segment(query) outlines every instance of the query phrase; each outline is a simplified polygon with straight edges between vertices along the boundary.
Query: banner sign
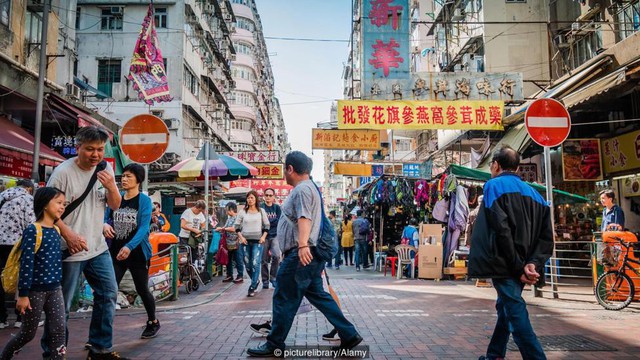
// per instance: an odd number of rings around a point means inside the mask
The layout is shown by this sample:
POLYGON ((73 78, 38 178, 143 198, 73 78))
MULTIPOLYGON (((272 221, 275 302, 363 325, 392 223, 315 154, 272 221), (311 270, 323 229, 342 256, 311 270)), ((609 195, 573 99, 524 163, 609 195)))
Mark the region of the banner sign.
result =
POLYGON ((255 180, 246 179, 242 180, 230 181, 230 188, 239 187, 243 187, 252 189, 257 191, 260 196, 262 196, 265 189, 270 188, 274 189, 275 195, 278 196, 288 196, 293 187, 287 184, 285 180, 255 180))
POLYGON ((598 181, 603 179, 602 163, 599 139, 567 139, 562 144, 562 154, 563 176, 564 181, 598 181))
POLYGON ((363 176, 376 176, 372 174, 372 165, 368 164, 353 163, 343 162, 334 162, 333 165, 334 167, 332 172, 336 175, 363 176))
POLYGON ((604 171, 608 174, 634 169, 640 168, 640 130, 605 140, 603 140, 603 151, 604 171))
POLYGON ((377 177, 382 176, 384 173, 384 166, 382 165, 371 165, 371 175, 377 177))
POLYGON ((221 154, 229 156, 235 157, 240 160, 251 163, 273 163, 280 162, 281 160, 279 151, 262 151, 259 150, 255 151, 245 151, 225 152, 221 152, 221 154))
POLYGON ((402 170, 403 176, 409 177, 416 178, 420 177, 420 164, 418 163, 411 163, 407 164, 403 164, 402 166, 402 170))
POLYGON ((260 179, 283 179, 284 172, 283 171, 283 164, 250 164, 258 169, 258 175, 255 176, 255 178, 260 179))
POLYGON ((380 132, 377 130, 336 130, 312 129, 312 149, 343 149, 366 150, 377 150, 381 148, 380 141, 380 132))
POLYGON ((362 95, 368 99, 370 95, 381 96, 386 99, 393 98, 392 92, 384 93, 379 80, 385 80, 390 81, 402 79, 409 79, 410 71, 410 53, 409 49, 410 19, 409 0, 363 0, 362 5, 362 67, 363 71, 362 78, 362 95))
POLYGON ((530 182, 537 182, 538 178, 537 173, 537 164, 523 164, 521 163, 518 167, 516 173, 523 181, 530 182))
POLYGON ((385 129, 408 130, 444 129, 451 130, 503 130, 502 120, 504 107, 503 101, 377 101, 342 100, 338 102, 338 128, 343 129, 385 129))
POLYGON ((400 79, 389 79, 383 78, 375 80, 374 89, 367 88, 365 92, 366 99, 375 100, 385 100, 389 99, 400 100, 485 100, 518 101, 524 100, 523 87, 523 78, 522 73, 495 73, 473 72, 418 72, 412 74, 408 77, 400 79))
POLYGON ((32 160, 27 160, 26 158, 27 156, 32 157, 32 155, 27 155, 25 154, 24 158, 20 158, 3 154, 0 154, 0 174, 14 177, 27 179, 31 178, 31 173, 33 164, 32 160))

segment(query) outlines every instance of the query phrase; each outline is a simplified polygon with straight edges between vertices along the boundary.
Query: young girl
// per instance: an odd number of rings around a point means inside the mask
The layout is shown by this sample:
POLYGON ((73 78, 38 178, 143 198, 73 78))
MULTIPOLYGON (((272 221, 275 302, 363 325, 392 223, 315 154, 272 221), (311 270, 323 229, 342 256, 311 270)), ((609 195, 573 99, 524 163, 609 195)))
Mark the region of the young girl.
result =
POLYGON ((103 228, 104 236, 113 239, 110 249, 117 283, 120 283, 126 271, 130 271, 137 293, 141 298, 148 316, 147 326, 140 337, 144 339, 156 337, 161 325, 156 318, 156 312, 155 300, 148 287, 148 274, 152 249, 149 240, 149 227, 151 220, 153 206, 150 198, 139 191, 139 186, 145 179, 144 167, 139 164, 133 163, 126 166, 123 170, 121 184, 123 191, 120 207, 117 211, 106 210, 103 228), (111 221, 113 226, 109 225, 111 221))
POLYGON ((11 359, 15 353, 34 338, 43 310, 46 316, 46 323, 49 333, 49 348, 54 350, 51 355, 50 359, 63 359, 66 353, 65 338, 65 309, 61 286, 62 274, 62 259, 60 245, 62 240, 54 224, 64 212, 65 206, 65 196, 60 190, 50 187, 44 187, 37 190, 34 197, 34 212, 36 216, 36 222, 42 226, 42 238, 40 248, 35 253, 36 236, 37 232, 35 224, 30 225, 23 231, 21 246, 22 251, 19 274, 17 309, 22 314, 22 325, 19 333, 8 342, 1 355, 1 359, 11 359))

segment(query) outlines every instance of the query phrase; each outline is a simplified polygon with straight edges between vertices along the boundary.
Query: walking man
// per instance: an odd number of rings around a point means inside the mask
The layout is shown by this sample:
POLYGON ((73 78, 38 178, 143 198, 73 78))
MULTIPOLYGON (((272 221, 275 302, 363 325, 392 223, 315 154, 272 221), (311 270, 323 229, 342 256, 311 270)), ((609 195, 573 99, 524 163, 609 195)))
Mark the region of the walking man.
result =
POLYGON ((281 215, 281 207, 277 204, 275 204, 275 191, 271 188, 267 188, 264 192, 264 202, 261 206, 265 211, 270 222, 270 226, 265 243, 263 244, 262 265, 261 273, 263 289, 269 289, 269 282, 275 289, 276 285, 276 276, 282 256, 277 237, 276 239, 278 223, 281 215), (271 264, 271 268, 269 271, 269 264, 271 264))
POLYGON ((553 247, 553 232, 551 227, 550 210, 542 196, 530 186, 522 181, 515 172, 520 162, 520 155, 510 147, 505 146, 494 155, 490 166, 492 177, 484 186, 484 198, 474 227, 469 262, 469 276, 479 278, 492 278, 497 294, 496 308, 498 317, 494 331, 485 356, 479 359, 501 359, 505 357, 510 333, 518 346, 523 359, 547 359, 531 325, 522 292, 525 285, 541 284, 544 280, 544 265, 551 255, 553 247))
POLYGON ((311 159, 301 152, 293 151, 285 158, 285 177, 288 184, 294 187, 282 208, 282 215, 278 225, 277 237, 284 253, 284 258, 277 275, 277 285, 273 297, 273 320, 266 343, 246 351, 251 356, 261 357, 272 356, 282 356, 285 348, 285 341, 291 328, 297 310, 301 303, 303 296, 326 317, 337 330, 341 340, 340 349, 351 349, 356 346, 363 340, 353 325, 345 317, 335 301, 324 289, 321 274, 324 268, 324 262, 317 259, 315 247, 319 235, 322 215, 320 194, 310 177, 313 164, 311 159))
MULTIPOLYGON (((336 236, 336 241, 338 250, 334 259, 335 267, 336 271, 340 269, 341 261, 343 250, 341 244, 341 234, 342 224, 341 226, 342 221, 337 218, 336 210, 331 210, 328 216, 334 228, 336 236)), ((332 267, 332 261, 327 262, 327 267, 330 268, 332 267)))
POLYGON ((368 220, 363 217, 363 210, 357 210, 356 214, 357 218, 353 221, 352 225, 353 229, 355 244, 355 258, 356 271, 360 271, 361 266, 366 269, 369 267, 368 262, 368 245, 370 228, 370 224, 368 220))
MULTIPOLYGON (((0 271, 4 269, 10 253, 14 245, 21 237, 25 228, 36 220, 34 212, 34 200, 32 195, 34 187, 32 180, 22 179, 17 181, 16 186, 3 191, 0 196, 0 271)), ((8 315, 5 305, 5 293, 3 287, 0 285, 0 330, 8 327, 8 315)), ((16 311, 17 318, 14 326, 19 328, 21 325, 21 315, 16 311)))
MULTIPOLYGON (((116 184, 113 169, 107 164, 102 163, 104 155, 105 145, 109 138, 108 132, 95 126, 88 126, 80 129, 76 135, 77 157, 66 160, 55 169, 46 186, 59 188, 71 202, 67 207, 67 211, 77 205, 64 220, 58 219, 56 222, 66 243, 61 245, 71 254, 63 262, 62 285, 67 319, 80 275, 82 272, 94 292, 94 303, 90 325, 88 342, 89 352, 87 359, 122 359, 112 348, 113 323, 118 289, 111 257, 101 229, 107 204, 113 210, 120 208, 121 196, 116 184), (97 173, 97 181, 89 188, 90 182, 99 163, 107 167, 97 173), (75 202, 86 192, 86 197, 81 202, 75 202)), ((47 357, 50 350, 46 347, 48 334, 46 329, 41 343, 44 351, 43 357, 47 357)))

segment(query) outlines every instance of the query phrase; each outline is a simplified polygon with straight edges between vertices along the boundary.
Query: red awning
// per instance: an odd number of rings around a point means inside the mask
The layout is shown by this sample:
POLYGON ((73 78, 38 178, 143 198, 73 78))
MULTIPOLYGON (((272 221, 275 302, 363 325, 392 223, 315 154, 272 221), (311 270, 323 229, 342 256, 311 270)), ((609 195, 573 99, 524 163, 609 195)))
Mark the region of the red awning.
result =
POLYGON ((54 94, 50 93, 47 96, 48 104, 57 111, 77 120, 79 127, 83 127, 91 125, 97 126, 105 130, 110 134, 110 138, 112 139, 114 133, 96 119, 86 112, 71 104, 62 98, 54 94))
MULTIPOLYGON (((0 154, 13 157, 33 162, 34 137, 25 130, 5 117, 0 116, 0 128, 3 129, 0 133, 0 154)), ((66 160, 66 159, 47 146, 41 143, 40 148, 40 164, 44 165, 55 166, 66 160)))

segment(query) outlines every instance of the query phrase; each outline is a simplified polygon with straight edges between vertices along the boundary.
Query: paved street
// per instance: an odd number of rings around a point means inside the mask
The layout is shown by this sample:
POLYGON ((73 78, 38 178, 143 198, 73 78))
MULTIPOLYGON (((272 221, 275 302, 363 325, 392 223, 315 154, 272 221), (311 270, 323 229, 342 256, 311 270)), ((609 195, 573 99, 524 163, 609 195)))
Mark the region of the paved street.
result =
MULTIPOLYGON (((371 271, 356 272, 351 268, 331 271, 332 281, 348 317, 353 321, 370 347, 373 359, 477 359, 484 351, 495 322, 493 289, 477 288, 470 282, 456 281, 396 280, 371 271)), ((212 283, 194 294, 188 295, 181 293, 180 301, 160 303, 159 314, 162 328, 158 337, 150 340, 138 339, 146 317, 141 309, 120 310, 115 321, 115 348, 124 355, 136 359, 237 359, 246 357, 245 349, 259 344, 264 339, 249 331, 249 324, 269 319, 272 290, 260 291, 255 298, 246 298, 247 283, 239 285, 222 284, 218 276, 212 283)), ((619 312, 606 311, 593 304, 582 302, 531 298, 531 292, 526 293, 533 324, 539 336, 581 335, 617 350, 611 351, 576 352, 547 351, 549 359, 636 359, 640 346, 637 342, 637 335, 640 328, 640 306, 636 305, 619 312)), ((330 330, 330 326, 319 312, 311 311, 298 316, 287 342, 290 345, 309 345, 328 344, 319 337, 330 330)), ((70 322, 71 334, 68 359, 80 359, 86 356, 83 345, 88 333, 88 313, 74 314, 70 322)), ((39 357, 39 343, 34 340, 15 358, 20 359, 35 359, 39 357)), ((0 330, 1 340, 4 344, 15 329, 0 330)), ((520 359, 519 353, 510 351, 507 358, 520 359)))

